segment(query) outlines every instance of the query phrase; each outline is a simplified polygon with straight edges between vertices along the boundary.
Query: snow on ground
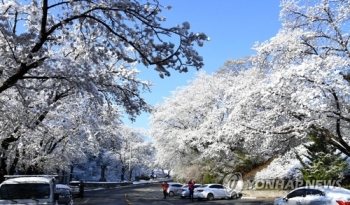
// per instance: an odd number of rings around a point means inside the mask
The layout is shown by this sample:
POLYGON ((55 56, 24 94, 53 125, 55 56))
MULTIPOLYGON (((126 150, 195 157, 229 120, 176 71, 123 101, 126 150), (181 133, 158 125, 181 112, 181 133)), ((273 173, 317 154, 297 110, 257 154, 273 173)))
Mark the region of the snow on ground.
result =
POLYGON ((172 181, 172 179, 170 178, 159 178, 155 179, 145 180, 134 181, 133 184, 138 184, 153 183, 167 181, 172 181))
POLYGON ((150 179, 152 180, 144 180, 134 181, 133 184, 140 184, 153 183, 158 181, 154 180, 150 179))
POLYGON ((296 169, 302 166, 301 165, 299 161, 296 157, 295 152, 296 152, 300 155, 306 153, 306 149, 305 147, 301 145, 289 151, 285 154, 273 160, 269 166, 259 172, 257 172, 255 176, 255 180, 268 179, 297 179, 301 178, 301 173, 296 169))

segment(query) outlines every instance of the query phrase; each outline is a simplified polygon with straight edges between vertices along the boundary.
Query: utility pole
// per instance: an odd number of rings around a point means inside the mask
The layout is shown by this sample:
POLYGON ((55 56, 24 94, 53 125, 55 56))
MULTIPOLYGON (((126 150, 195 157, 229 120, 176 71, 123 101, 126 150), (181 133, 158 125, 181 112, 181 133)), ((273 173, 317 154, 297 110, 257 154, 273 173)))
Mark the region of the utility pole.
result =
POLYGON ((131 140, 129 143, 130 154, 129 163, 129 181, 131 181, 131 161, 132 155, 131 144, 131 140))

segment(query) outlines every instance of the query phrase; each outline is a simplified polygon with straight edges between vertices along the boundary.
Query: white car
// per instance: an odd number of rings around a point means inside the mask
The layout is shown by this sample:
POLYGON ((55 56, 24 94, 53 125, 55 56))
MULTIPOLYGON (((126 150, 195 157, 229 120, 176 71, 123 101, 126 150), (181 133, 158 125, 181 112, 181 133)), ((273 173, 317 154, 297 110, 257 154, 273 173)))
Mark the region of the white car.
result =
POLYGON ((69 184, 70 189, 71 187, 71 192, 74 198, 78 197, 80 192, 79 191, 79 187, 80 181, 71 181, 69 184))
POLYGON ((331 186, 306 186, 295 189, 287 194, 284 198, 278 198, 274 200, 274 205, 346 205, 350 204, 350 191, 344 188, 331 186))
POLYGON ((211 200, 216 199, 232 199, 241 198, 243 194, 233 189, 228 188, 220 184, 205 184, 195 188, 194 193, 194 198, 211 200))
POLYGON ((56 193, 60 194, 59 195, 58 204, 71 205, 73 205, 73 197, 71 192, 71 188, 67 185, 63 184, 56 184, 56 193))
POLYGON ((184 186, 180 183, 173 182, 169 182, 168 184, 169 186, 167 190, 167 192, 169 196, 173 196, 177 194, 178 190, 182 188, 180 187, 184 186))
MULTIPOLYGON (((189 192, 188 185, 184 185, 181 187, 182 188, 178 190, 177 194, 180 195, 181 198, 189 197, 189 192)), ((200 186, 202 185, 200 184, 196 184, 195 183, 194 188, 196 188, 200 186)))

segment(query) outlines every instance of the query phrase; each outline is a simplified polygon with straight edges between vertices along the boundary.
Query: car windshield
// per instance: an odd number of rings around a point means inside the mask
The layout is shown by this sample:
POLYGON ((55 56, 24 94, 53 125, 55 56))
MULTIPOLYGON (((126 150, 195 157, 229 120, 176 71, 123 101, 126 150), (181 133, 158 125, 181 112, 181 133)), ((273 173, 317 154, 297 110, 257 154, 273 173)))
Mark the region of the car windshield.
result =
POLYGON ((50 188, 49 184, 5 184, 1 186, 0 193, 0 198, 3 199, 34 199, 49 198, 50 196, 50 188))
POLYGON ((71 192, 67 189, 56 189, 56 193, 58 193, 62 195, 69 195, 70 193, 71 192))
POLYGON ((72 186, 79 186, 79 182, 70 182, 69 185, 72 186))

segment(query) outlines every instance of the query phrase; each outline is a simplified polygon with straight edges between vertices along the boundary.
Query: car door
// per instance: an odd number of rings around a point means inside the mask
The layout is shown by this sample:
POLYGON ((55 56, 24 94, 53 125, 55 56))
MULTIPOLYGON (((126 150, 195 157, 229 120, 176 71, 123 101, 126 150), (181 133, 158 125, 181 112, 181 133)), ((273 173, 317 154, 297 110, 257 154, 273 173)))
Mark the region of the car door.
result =
POLYGON ((286 205, 303 205, 303 201, 305 197, 305 189, 299 189, 295 190, 289 193, 286 197, 285 199, 284 197, 284 201, 286 205))
POLYGON ((181 190, 182 184, 173 184, 172 187, 173 193, 176 194, 178 193, 178 190, 181 190))
POLYGON ((221 198, 231 198, 232 191, 231 189, 221 185, 219 185, 219 187, 221 198))
POLYGON ((213 186, 215 189, 216 195, 215 193, 216 198, 225 198, 227 197, 225 191, 224 187, 221 185, 213 185, 213 186))
POLYGON ((209 193, 209 192, 213 194, 214 196, 214 198, 220 198, 219 194, 220 196, 220 194, 217 188, 217 185, 212 185, 208 186, 208 195, 209 193))
POLYGON ((303 205, 318 205, 323 204, 324 201, 325 203, 325 194, 321 191, 317 189, 313 189, 309 188, 311 189, 306 189, 306 194, 303 200, 303 205))

